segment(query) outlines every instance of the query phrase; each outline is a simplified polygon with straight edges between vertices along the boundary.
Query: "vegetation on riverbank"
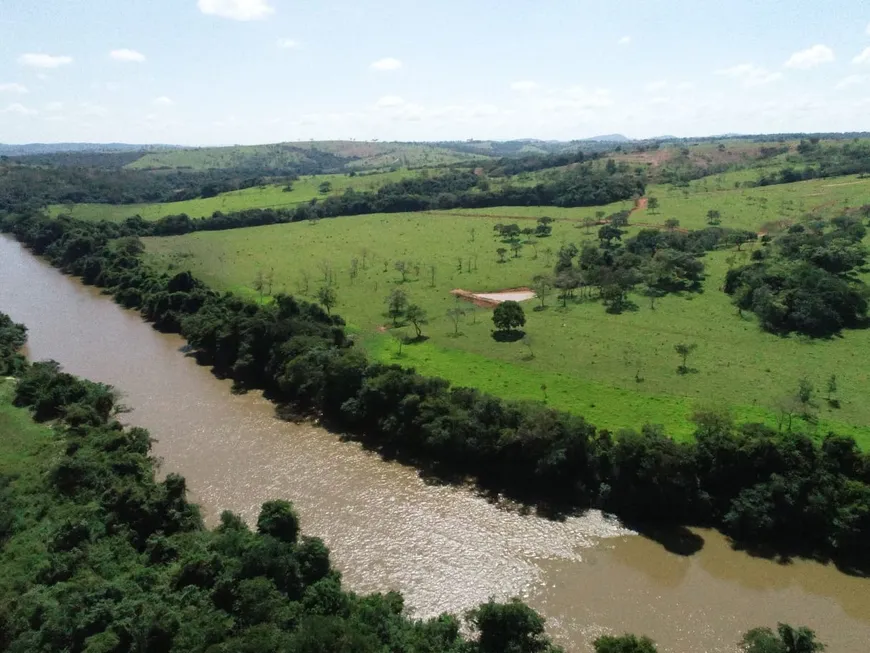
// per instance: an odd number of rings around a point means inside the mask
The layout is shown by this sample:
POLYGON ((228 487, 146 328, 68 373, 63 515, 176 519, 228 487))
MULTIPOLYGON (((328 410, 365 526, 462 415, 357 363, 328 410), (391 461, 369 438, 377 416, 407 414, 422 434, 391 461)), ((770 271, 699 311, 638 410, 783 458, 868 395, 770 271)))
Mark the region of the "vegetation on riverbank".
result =
POLYGON ((812 552, 863 565, 870 536, 870 458, 849 438, 829 434, 819 445, 802 433, 774 430, 757 424, 737 425, 716 410, 697 414, 694 439, 678 444, 657 427, 645 426, 639 431, 600 431, 583 419, 536 404, 511 404, 468 388, 453 388, 445 381, 422 377, 408 369, 371 362, 346 339, 341 320, 316 306, 281 294, 265 305, 230 295, 218 295, 184 272, 171 276, 148 268, 139 257, 141 246, 135 238, 114 239, 121 227, 29 216, 4 220, 4 228, 64 270, 110 290, 121 304, 138 309, 160 329, 179 330, 217 372, 234 378, 240 386, 261 386, 298 409, 319 414, 326 422, 373 447, 414 461, 448 477, 471 475, 490 488, 564 506, 599 506, 627 518, 715 525, 745 545, 771 544, 781 552, 812 552))
MULTIPOLYGON (((472 642, 460 636, 460 620, 447 614, 425 621, 407 617, 401 596, 394 592, 361 596, 344 590, 321 539, 301 536, 299 518, 287 500, 264 503, 254 532, 237 516, 225 511, 216 530, 205 530, 197 507, 187 501, 185 479, 173 473, 157 483, 149 433, 139 428, 124 428, 114 419, 117 407, 114 389, 63 373, 51 362, 22 366, 17 381, 0 382, 0 577, 0 650, 116 652, 131 651, 294 651, 501 653, 506 650, 556 652, 544 634, 544 620, 520 602, 485 604, 467 614, 468 628, 478 636, 472 642)), ((25 330, 0 313, 0 366, 13 367, 25 330)))

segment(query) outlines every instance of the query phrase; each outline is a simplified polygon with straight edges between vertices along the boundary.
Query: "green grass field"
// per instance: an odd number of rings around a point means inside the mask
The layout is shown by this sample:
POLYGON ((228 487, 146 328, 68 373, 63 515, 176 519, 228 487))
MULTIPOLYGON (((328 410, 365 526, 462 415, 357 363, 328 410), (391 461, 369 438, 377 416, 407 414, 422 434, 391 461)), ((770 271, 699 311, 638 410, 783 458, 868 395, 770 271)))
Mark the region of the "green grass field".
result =
POLYGON ((264 209, 290 208, 317 198, 321 199, 331 194, 338 194, 351 187, 360 191, 374 190, 387 183, 394 182, 406 177, 421 173, 404 169, 390 172, 361 174, 352 177, 345 174, 319 175, 303 177, 292 183, 293 191, 284 192, 285 185, 270 185, 250 188, 221 194, 211 198, 197 199, 178 202, 122 205, 96 204, 51 205, 48 210, 52 218, 65 213, 79 219, 96 221, 105 220, 119 222, 131 216, 138 215, 147 220, 156 220, 164 216, 185 213, 193 218, 207 217, 218 211, 226 213, 255 208, 264 209), (325 195, 318 190, 322 182, 329 182, 333 189, 325 195))
MULTIPOLYGON (((416 367, 420 371, 511 398, 546 400, 550 405, 584 415, 602 428, 638 427, 645 422, 663 424, 674 437, 687 437, 693 430, 688 416, 700 405, 729 405, 738 419, 776 423, 778 401, 796 390, 799 379, 806 376, 821 390, 830 374, 837 374, 841 409, 830 409, 820 398, 819 434, 831 429, 854 435, 870 448, 870 406, 863 400, 868 379, 865 353, 870 347, 870 331, 850 331, 831 341, 811 341, 797 337, 782 338, 762 332, 750 317, 741 318, 720 288, 729 265, 743 261, 749 252, 717 251, 706 256, 707 276, 702 293, 659 299, 655 311, 639 296, 637 311, 610 316, 596 300, 559 307, 554 295, 545 310, 534 312, 535 300, 525 304, 532 347, 493 341, 490 312, 479 307, 462 322, 458 338, 445 312, 459 302, 449 292, 455 288, 481 292, 527 285, 534 274, 551 271, 555 252, 561 244, 590 238, 580 222, 596 210, 505 207, 485 210, 361 216, 147 240, 148 254, 157 265, 192 271, 214 287, 255 296, 252 285, 257 273, 274 271, 274 290, 314 297, 330 270, 337 282, 338 310, 349 322, 360 341, 375 357, 416 367), (499 264, 492 227, 495 223, 542 215, 556 217, 552 236, 524 248, 520 256, 499 264), (392 289, 400 286, 430 314, 426 343, 405 346, 400 358, 394 333, 410 334, 411 328, 390 329, 384 300, 392 289), (676 371, 679 361, 673 346, 682 342, 699 344, 690 364, 698 373, 681 376, 676 371), (392 265, 406 259, 412 271, 404 284, 392 265), (350 280, 351 259, 359 260, 359 275, 350 280)), ((870 181, 841 179, 745 190, 703 190, 703 183, 692 184, 687 195, 664 188, 650 189, 661 199, 661 213, 634 212, 632 221, 658 223, 676 216, 686 228, 702 228, 708 208, 721 209, 725 225, 757 230, 775 217, 798 218, 797 206, 829 214, 841 206, 870 203, 870 181)))
POLYGON ((51 456, 57 451, 58 443, 51 429, 33 422, 27 410, 16 408, 11 404, 14 390, 14 382, 0 378, 0 474, 17 477, 13 483, 36 482, 40 480, 32 471, 34 467, 33 463, 36 458, 46 458, 51 456))

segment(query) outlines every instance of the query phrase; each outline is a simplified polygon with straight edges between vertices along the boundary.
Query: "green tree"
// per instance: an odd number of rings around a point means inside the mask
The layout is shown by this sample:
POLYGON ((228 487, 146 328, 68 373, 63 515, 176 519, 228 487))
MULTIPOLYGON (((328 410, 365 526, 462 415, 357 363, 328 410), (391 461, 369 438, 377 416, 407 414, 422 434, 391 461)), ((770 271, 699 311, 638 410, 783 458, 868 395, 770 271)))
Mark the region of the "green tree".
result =
POLYGON ((515 258, 519 258, 520 252, 522 248, 522 244, 517 241, 515 241, 511 243, 511 250, 513 251, 514 257, 515 258))
POLYGON ((664 225, 667 230, 672 231, 676 230, 680 225, 680 221, 674 218, 666 219, 664 225))
POLYGON ((681 358, 681 364, 678 368, 678 373, 683 374, 688 373, 687 360, 690 355, 697 349, 697 344, 693 343, 689 344, 685 343, 679 343, 674 346, 675 351, 681 358))
POLYGON ((825 650, 825 646, 817 640, 814 631, 805 627, 796 628, 784 623, 779 623, 776 632, 769 628, 756 628, 749 631, 745 634, 741 642, 744 653, 819 653, 825 650))
POLYGON ((659 210, 660 205, 659 201, 657 197, 649 197, 647 201, 647 207, 650 213, 655 213, 659 210))
POLYGON ((299 518, 292 504, 284 500, 273 500, 263 504, 257 522, 258 531, 263 534, 270 535, 284 542, 291 543, 296 542, 299 532, 299 518))
POLYGON ((465 314, 465 310, 460 306, 455 306, 452 308, 447 309, 447 316, 453 324, 453 336, 459 336, 459 322, 465 314))
POLYGON ((408 279, 409 266, 407 261, 396 261, 393 265, 393 269, 397 272, 402 275, 402 283, 405 283, 408 279))
POLYGON ((552 646, 544 631, 544 619, 526 605, 515 599, 508 603, 496 603, 491 600, 466 614, 473 628, 478 634, 478 653, 543 653, 553 650, 552 646))
POLYGON ((721 221, 721 214, 719 210, 711 209, 706 213, 707 223, 711 225, 718 225, 721 221))
POLYGON ((423 308, 416 304, 410 304, 407 308, 405 313, 406 317, 412 324, 415 330, 417 339, 422 338, 422 331, 421 326, 428 323, 427 313, 423 308))
POLYGON ((505 261, 505 254, 506 256, 508 250, 503 247, 499 247, 496 251, 499 257, 499 263, 504 263, 505 261))
POLYGON ((337 304, 337 294, 333 287, 327 285, 320 288, 317 295, 319 303, 325 308, 328 314, 331 314, 331 309, 337 304))
POLYGON ((332 184, 328 181, 323 181, 318 187, 319 193, 324 195, 330 193, 332 189, 332 184))
POLYGON ((398 326, 400 318, 404 315, 408 305, 408 299, 406 293, 402 290, 396 287, 390 294, 387 299, 388 311, 388 315, 392 318, 394 327, 398 326))
POLYGON ((626 634, 621 636, 603 636, 596 639, 593 643, 595 653, 657 653, 657 649, 654 642, 647 637, 639 637, 630 634, 626 634))
POLYGON ((553 279, 548 275, 536 275, 532 281, 531 287, 537 298, 541 303, 540 309, 546 308, 546 299, 549 295, 553 287, 553 279))
POLYGON ((524 312, 521 306, 518 302, 509 300, 501 303, 494 309, 492 320, 497 330, 502 331, 510 331, 525 325, 525 317, 524 312))

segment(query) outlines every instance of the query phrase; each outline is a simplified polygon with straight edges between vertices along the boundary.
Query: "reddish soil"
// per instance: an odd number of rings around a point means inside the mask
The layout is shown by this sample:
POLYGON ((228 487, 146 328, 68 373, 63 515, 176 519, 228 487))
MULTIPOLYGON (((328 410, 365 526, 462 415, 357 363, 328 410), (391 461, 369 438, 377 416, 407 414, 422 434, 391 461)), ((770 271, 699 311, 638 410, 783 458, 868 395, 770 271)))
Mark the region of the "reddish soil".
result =
MULTIPOLYGON (((481 308, 495 308, 500 302, 487 298, 480 297, 475 293, 461 289, 453 289, 450 294, 470 302, 481 308)), ((520 287, 493 291, 489 294, 516 292, 532 292, 530 288, 526 287, 520 287)))

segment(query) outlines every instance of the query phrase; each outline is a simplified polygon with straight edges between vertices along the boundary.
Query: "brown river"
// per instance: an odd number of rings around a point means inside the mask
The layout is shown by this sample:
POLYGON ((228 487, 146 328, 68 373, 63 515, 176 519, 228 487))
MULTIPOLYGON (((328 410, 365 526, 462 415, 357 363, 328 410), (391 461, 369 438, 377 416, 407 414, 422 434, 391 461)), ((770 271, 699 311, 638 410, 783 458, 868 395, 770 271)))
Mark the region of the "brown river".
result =
POLYGON ((272 405, 257 395, 231 395, 230 386, 179 352, 185 342, 178 336, 159 334, 136 315, 47 265, 6 237, 0 235, 0 309, 29 327, 28 353, 35 359, 56 359, 70 372, 117 386, 131 410, 125 421, 148 428, 157 440, 153 451, 162 459, 162 472, 181 472, 209 520, 226 508, 254 521, 261 503, 271 498, 291 499, 300 511, 305 532, 324 538, 349 587, 361 592, 400 590, 416 616, 427 616, 443 611, 460 612, 490 598, 522 597, 547 617, 550 633, 569 651, 587 652, 598 634, 632 632, 652 636, 663 653, 731 653, 744 630, 781 621, 813 627, 832 653, 864 653, 870 650, 870 580, 847 576, 831 566, 802 561, 780 564, 733 551, 721 534, 698 530, 704 546, 691 557, 669 553, 660 543, 638 536, 597 512, 557 522, 496 505, 465 488, 428 485, 411 469, 382 459, 315 426, 296 425, 275 419, 272 405))

